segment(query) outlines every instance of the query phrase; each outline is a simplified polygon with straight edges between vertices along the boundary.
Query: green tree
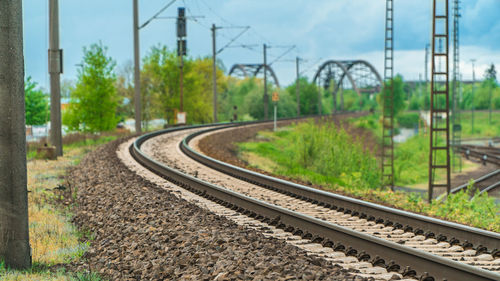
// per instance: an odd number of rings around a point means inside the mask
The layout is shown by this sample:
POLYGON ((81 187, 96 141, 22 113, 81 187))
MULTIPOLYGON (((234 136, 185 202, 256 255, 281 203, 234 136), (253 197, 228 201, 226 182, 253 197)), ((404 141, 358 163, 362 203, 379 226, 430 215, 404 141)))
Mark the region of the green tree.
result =
MULTIPOLYGON (((141 74, 145 86, 141 87, 143 98, 143 104, 148 104, 148 109, 144 112, 151 116, 147 118, 160 117, 165 118, 171 124, 174 119, 175 111, 180 109, 179 72, 179 59, 175 51, 170 51, 164 46, 159 45, 152 48, 148 54, 143 60, 143 68, 141 74)), ((187 114, 187 123, 205 123, 212 122, 212 62, 210 57, 200 58, 194 59, 187 56, 184 60, 184 110, 187 114)), ((217 77, 218 93, 224 92, 226 86, 222 69, 217 69, 217 77)))
POLYGON ((485 71, 485 80, 488 80, 492 82, 492 83, 496 83, 496 78, 497 72, 495 68, 495 65, 492 63, 489 68, 485 71))
MULTIPOLYGON (((299 83, 300 107, 300 111, 301 115, 309 115, 318 114, 318 102, 319 92, 318 87, 314 84, 309 82, 306 77, 301 77, 299 83)), ((295 82, 286 88, 288 94, 296 100, 296 82, 295 82)))
POLYGON ((50 118, 49 114, 48 95, 39 88, 37 88, 37 83, 33 81, 31 77, 28 77, 25 83, 25 101, 26 123, 28 125, 42 125, 46 123, 50 118))
POLYGON ((63 115, 63 123, 68 126, 69 130, 87 132, 93 133, 111 130, 115 128, 119 120, 116 113, 118 104, 118 99, 115 85, 116 77, 114 73, 115 62, 111 58, 107 56, 107 48, 100 44, 93 44, 88 48, 83 49, 84 53, 83 60, 78 71, 78 79, 75 88, 71 93, 71 99, 67 109, 63 115))
POLYGON ((401 112, 405 109, 406 105, 405 101, 406 97, 404 90, 404 84, 402 75, 397 75, 393 80, 389 81, 385 84, 383 89, 381 93, 377 98, 377 100, 381 108, 383 107, 385 99, 383 97, 386 95, 390 95, 391 87, 389 86, 393 85, 394 89, 393 90, 393 99, 392 99, 394 114, 395 117, 401 112))

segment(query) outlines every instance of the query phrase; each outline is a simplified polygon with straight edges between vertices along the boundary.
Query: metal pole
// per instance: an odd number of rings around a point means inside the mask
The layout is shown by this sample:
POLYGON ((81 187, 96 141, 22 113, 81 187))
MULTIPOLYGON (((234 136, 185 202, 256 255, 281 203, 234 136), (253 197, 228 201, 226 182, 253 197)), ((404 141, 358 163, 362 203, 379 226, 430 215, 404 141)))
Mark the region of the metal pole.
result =
POLYGON ((263 44, 263 49, 264 63, 263 67, 264 75, 264 119, 267 120, 268 120, 268 103, 267 84, 267 56, 266 52, 267 47, 266 44, 263 44))
POLYGON ((216 71, 216 28, 215 24, 213 24, 211 29, 212 33, 212 37, 213 61, 212 73, 213 87, 213 119, 215 123, 218 122, 217 117, 217 92, 216 71))
POLYGON ((301 116, 300 115, 300 74, 299 70, 300 58, 298 57, 296 57, 296 78, 297 76, 296 83, 296 93, 297 111, 297 117, 301 116))
MULTIPOLYGON (((183 55, 181 51, 180 58, 180 112, 184 112, 183 107, 183 55)), ((181 41, 181 45, 183 45, 182 40, 181 41)), ((181 47, 184 48, 184 46, 181 47)))
POLYGON ((274 131, 276 131, 277 127, 277 104, 278 103, 274 102, 274 131))
POLYGON ((9 1, 0 1, 0 111, 4 115, 0 119, 0 259, 4 261, 6 266, 15 269, 26 269, 31 267, 31 260, 29 240, 26 156, 25 122, 24 72, 23 49, 22 0, 11 0, 9 1))
POLYGON ((49 59, 50 87, 51 91, 50 102, 50 120, 51 124, 50 135, 50 143, 55 146, 57 156, 63 156, 61 124, 60 77, 60 73, 62 72, 62 52, 59 48, 59 23, 58 0, 50 0, 49 5, 49 59))
POLYGON ((491 125, 492 111, 492 85, 490 85, 489 90, 489 125, 491 125))
POLYGON ((472 84, 471 103, 471 134, 474 134, 474 108, 475 110, 474 101, 475 83, 475 63, 476 59, 471 59, 472 67, 472 84))
MULTIPOLYGON (((428 74, 429 68, 429 50, 430 44, 426 44, 425 49, 425 67, 424 71, 425 81, 425 95, 427 95, 428 86, 429 82, 428 74)), ((425 107, 425 104, 424 105, 425 107)), ((424 109, 425 111, 425 108, 424 109)))
POLYGON ((138 0, 133 0, 133 23, 134 45, 134 89, 135 93, 134 97, 135 113, 135 127, 136 133, 142 133, 141 122, 141 96, 140 73, 140 54, 139 50, 140 46, 139 41, 139 29, 138 6, 138 0))

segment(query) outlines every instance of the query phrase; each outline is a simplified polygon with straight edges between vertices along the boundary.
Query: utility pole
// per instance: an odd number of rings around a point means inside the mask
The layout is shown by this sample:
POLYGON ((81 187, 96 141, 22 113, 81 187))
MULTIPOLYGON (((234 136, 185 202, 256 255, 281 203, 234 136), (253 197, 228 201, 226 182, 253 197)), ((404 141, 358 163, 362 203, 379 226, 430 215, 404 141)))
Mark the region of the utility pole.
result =
POLYGON ((216 28, 215 24, 212 24, 211 30, 212 34, 212 55, 213 60, 212 71, 213 91, 213 119, 214 123, 217 123, 217 92, 216 71, 216 28))
POLYGON ((471 59, 472 67, 472 84, 471 103, 471 134, 474 134, 474 113, 475 107, 474 103, 475 87, 475 65, 476 59, 471 59))
POLYGON ((430 44, 426 44, 425 49, 425 67, 424 71, 425 83, 425 95, 427 95, 427 92, 429 80, 428 76, 429 66, 429 52, 430 44))
POLYGON ((135 117, 135 129, 138 134, 142 132, 141 123, 142 122, 141 113, 142 106, 141 105, 141 96, 140 73, 140 52, 139 47, 140 49, 139 38, 139 28, 138 5, 138 0, 133 0, 133 23, 134 45, 134 95, 135 117))
POLYGON ((263 50, 264 66, 263 64, 264 70, 264 98, 264 119, 267 120, 268 118, 268 103, 267 84, 267 46, 264 42, 263 46, 263 50))
POLYGON ((0 260, 4 261, 6 266, 15 269, 26 269, 31 267, 31 259, 29 238, 26 154, 24 76, 23 41, 22 14, 22 0, 11 0, 9 1, 0 1, 0 24, 2 28, 0 34, 0 110, 4 116, 0 120, 0 249, 0 260))
POLYGON ((184 112, 183 105, 183 68, 184 64, 183 59, 184 55, 186 55, 186 42, 185 38, 187 34, 186 30, 186 26, 185 7, 178 7, 177 30, 177 38, 178 54, 180 62, 179 66, 180 70, 180 79, 179 83, 180 87, 180 112, 184 112))
POLYGON ((452 166, 454 170, 461 171, 462 163, 462 159, 458 150, 457 149, 461 143, 461 122, 459 104, 459 84, 460 80, 459 65, 459 28, 460 8, 459 6, 460 0, 454 0, 453 13, 453 69, 452 92, 452 147, 454 153, 452 159, 452 166))
MULTIPOLYGON (((216 58, 217 54, 221 53, 225 49, 231 47, 235 47, 237 46, 230 45, 250 28, 249 26, 227 26, 223 27, 212 24, 211 30, 212 38, 212 51, 213 57, 212 55, 213 61, 212 63, 213 71, 212 77, 213 81, 213 118, 214 122, 218 122, 217 113, 217 86, 216 73, 217 69, 216 64, 216 58), (224 46, 221 49, 217 50, 216 43, 216 33, 217 29, 225 29, 230 28, 243 29, 239 34, 234 37, 224 46)), ((239 45, 238 47, 244 47, 248 48, 248 45, 239 45)))
POLYGON ((61 108, 60 85, 60 75, 62 72, 62 51, 59 47, 59 23, 58 0, 50 0, 49 5, 49 49, 48 62, 50 77, 50 87, 51 91, 50 102, 50 120, 51 124, 50 135, 50 142, 56 149, 56 156, 63 156, 61 125, 61 108))
POLYGON ((492 89, 493 85, 490 85, 489 90, 489 125, 491 125, 492 113, 492 89))
POLYGON ((296 78, 297 76, 296 83, 296 93, 297 111, 297 117, 301 116, 300 115, 300 74, 299 70, 300 58, 298 57, 296 57, 296 78))

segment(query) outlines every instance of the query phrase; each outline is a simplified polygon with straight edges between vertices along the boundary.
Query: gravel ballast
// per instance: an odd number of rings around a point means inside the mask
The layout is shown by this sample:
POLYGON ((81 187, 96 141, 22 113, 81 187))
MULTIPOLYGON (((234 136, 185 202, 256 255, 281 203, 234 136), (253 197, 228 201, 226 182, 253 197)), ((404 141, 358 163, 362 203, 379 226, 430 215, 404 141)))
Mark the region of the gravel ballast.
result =
POLYGON ((322 259, 307 256, 305 252, 278 239, 266 237, 258 232, 244 228, 231 221, 181 199, 130 171, 117 157, 115 152, 120 142, 114 141, 88 154, 78 166, 67 177, 71 189, 78 189, 74 211, 74 222, 81 229, 91 233, 93 237, 90 248, 84 256, 85 264, 78 266, 87 268, 112 280, 292 280, 296 279, 313 280, 354 280, 348 272, 322 259))

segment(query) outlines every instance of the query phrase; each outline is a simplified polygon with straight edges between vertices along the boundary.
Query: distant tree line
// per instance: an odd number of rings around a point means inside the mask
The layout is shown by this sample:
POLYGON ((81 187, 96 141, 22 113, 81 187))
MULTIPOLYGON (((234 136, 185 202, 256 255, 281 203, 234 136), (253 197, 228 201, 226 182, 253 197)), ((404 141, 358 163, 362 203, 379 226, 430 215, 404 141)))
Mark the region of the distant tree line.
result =
MULTIPOLYGON (((114 129, 118 123, 134 117, 134 100, 133 63, 128 62, 117 68, 115 62, 107 53, 107 48, 101 43, 97 43, 83 49, 83 58, 78 70, 76 82, 64 80, 62 84, 62 97, 70 101, 63 113, 63 123, 71 131, 95 133, 114 129)), ((175 50, 169 50, 165 45, 158 45, 151 48, 142 61, 141 74, 141 89, 142 119, 147 129, 149 120, 163 119, 172 124, 180 104, 179 91, 179 60, 175 50)), ((224 74, 224 65, 219 61, 217 65, 218 117, 219 121, 229 121, 256 120, 264 118, 263 96, 264 86, 262 79, 256 78, 237 79, 224 74)), ((212 123, 212 57, 203 57, 193 58, 188 56, 184 61, 184 109, 187 113, 187 123, 212 123)), ((461 110, 476 109, 489 109, 491 101, 492 109, 500 109, 500 88, 496 79, 496 71, 493 63, 485 73, 484 80, 473 85, 460 84, 461 90, 460 106, 461 110)), ((395 115, 405 123, 408 116, 403 117, 400 113, 407 109, 412 110, 428 110, 430 104, 429 85, 422 84, 412 89, 406 85, 402 76, 398 75, 390 82, 394 87, 393 99, 395 115)), ((321 98, 322 114, 334 112, 333 90, 335 85, 332 80, 328 89, 319 88, 305 77, 300 77, 300 111, 302 116, 318 114, 318 99, 321 98)), ((338 92, 336 110, 354 111, 363 110, 380 112, 384 101, 383 96, 388 94, 389 87, 383 87, 380 95, 359 94, 349 88, 338 92), (344 96, 340 104, 340 94, 344 96)), ((26 82, 26 120, 29 125, 44 124, 50 119, 48 97, 29 77, 26 82)), ((269 96, 276 91, 279 95, 277 117, 296 117, 296 81, 284 88, 278 88, 271 83, 267 84, 269 96)), ((270 99, 268 111, 273 112, 273 103, 270 99)), ((438 103, 444 104, 444 99, 438 103)))

